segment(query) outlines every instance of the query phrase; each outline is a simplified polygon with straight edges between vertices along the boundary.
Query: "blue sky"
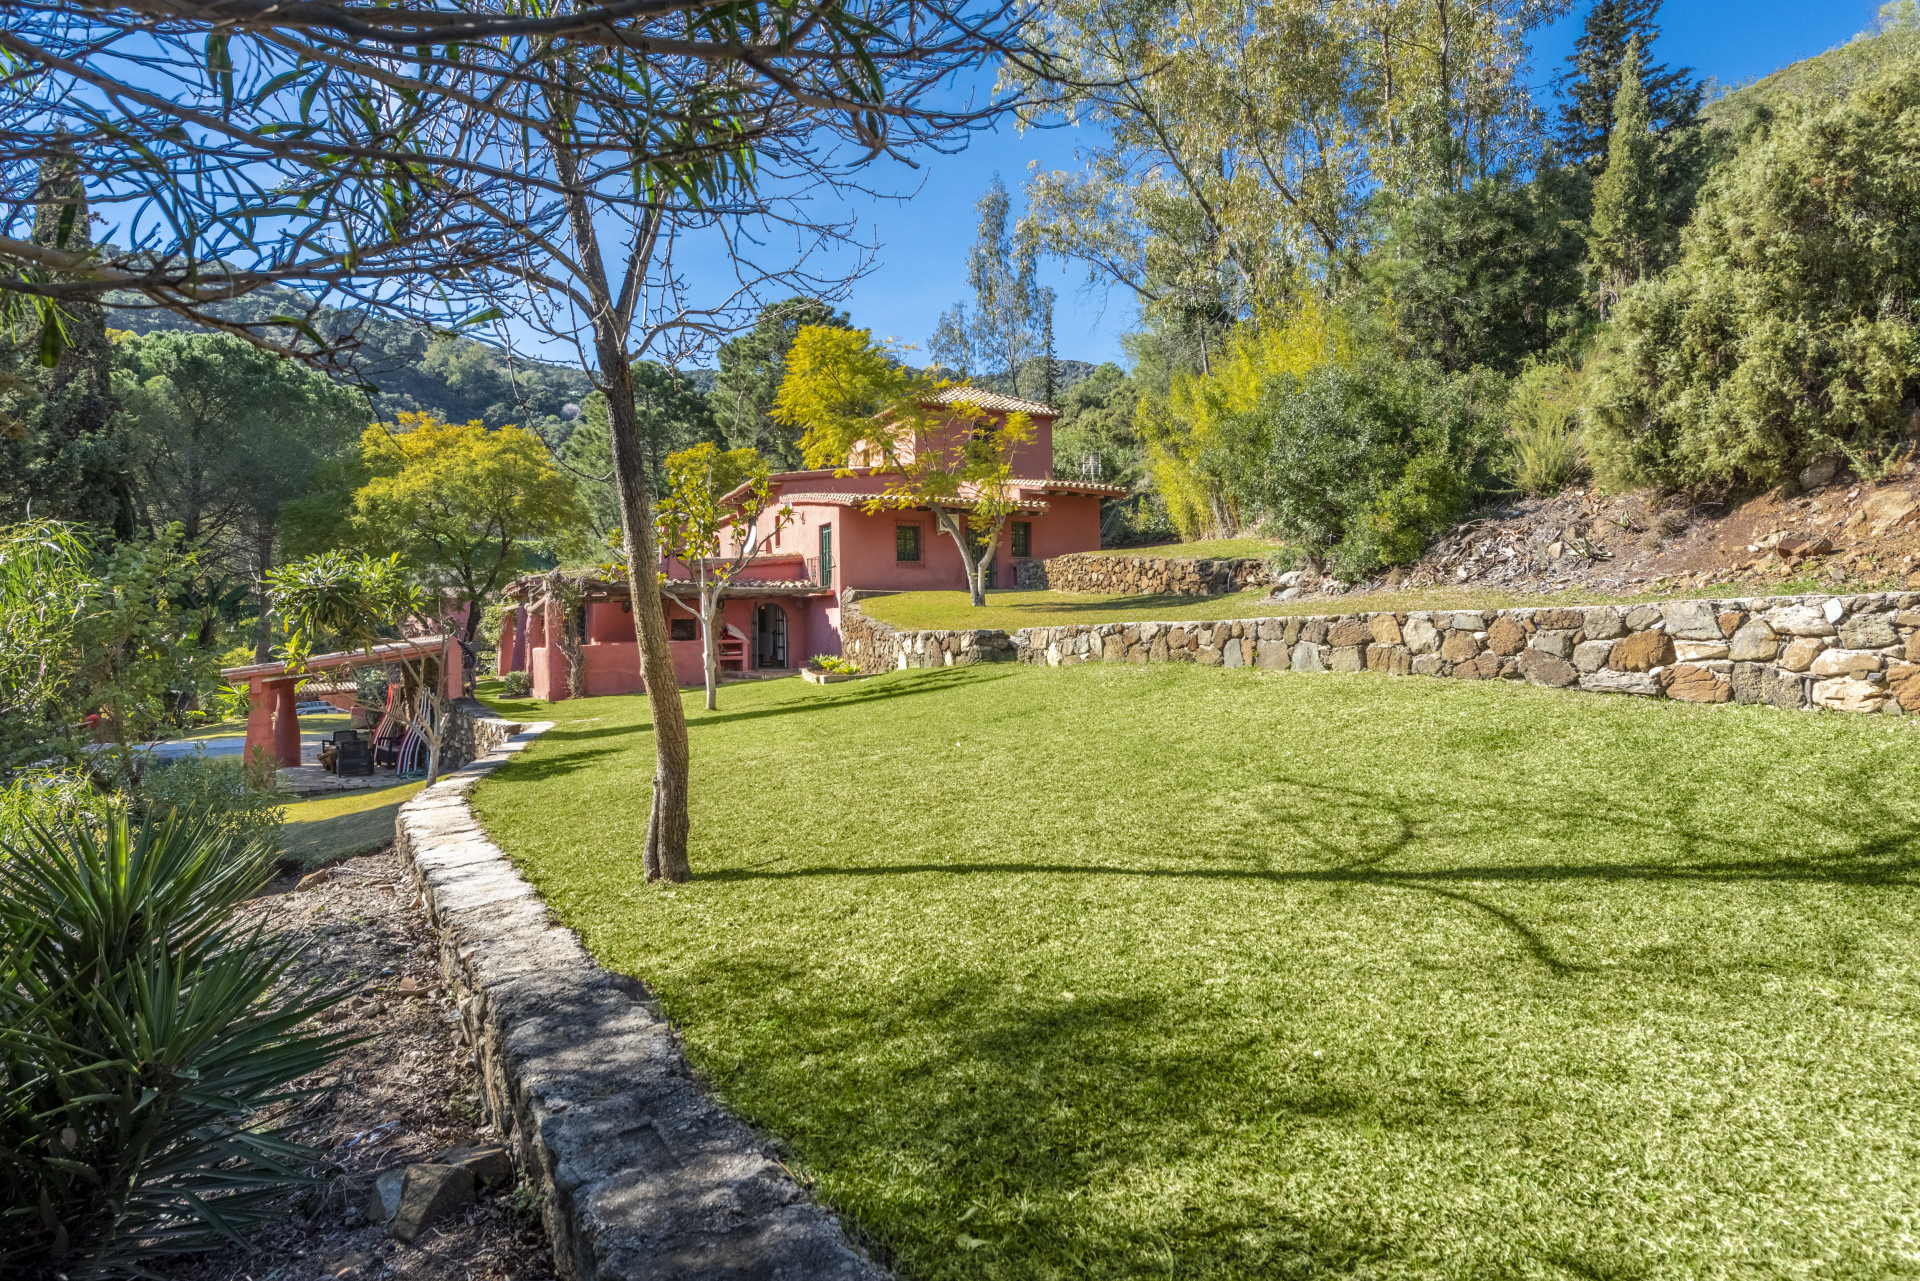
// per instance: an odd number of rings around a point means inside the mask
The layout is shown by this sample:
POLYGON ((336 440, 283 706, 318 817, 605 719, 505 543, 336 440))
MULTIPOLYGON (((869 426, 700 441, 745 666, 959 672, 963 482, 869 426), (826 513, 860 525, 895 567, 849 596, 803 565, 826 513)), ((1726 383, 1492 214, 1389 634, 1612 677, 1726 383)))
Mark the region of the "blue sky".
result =
MULTIPOLYGON (((919 176, 900 168, 875 175, 875 185, 915 194, 902 203, 857 199, 847 207, 881 243, 879 268, 855 284, 847 306, 856 324, 923 346, 942 311, 965 295, 965 257, 976 227, 972 205, 998 171, 1017 203, 1031 161, 1047 168, 1073 168, 1076 137, 1072 130, 1003 131, 980 135, 961 155, 925 157, 919 176)), ((1661 13, 1662 36, 1655 53, 1667 65, 1691 65, 1697 73, 1734 86, 1842 43, 1872 23, 1880 0, 1668 0, 1661 13)), ((1123 294, 1085 290, 1082 271, 1050 263, 1046 275, 1061 297, 1056 317, 1057 355, 1093 361, 1122 359, 1119 338, 1134 318, 1131 303, 1123 294)), ((1579 3, 1573 15, 1542 31, 1536 43, 1533 80, 1545 86, 1570 52, 1588 5, 1579 3)))

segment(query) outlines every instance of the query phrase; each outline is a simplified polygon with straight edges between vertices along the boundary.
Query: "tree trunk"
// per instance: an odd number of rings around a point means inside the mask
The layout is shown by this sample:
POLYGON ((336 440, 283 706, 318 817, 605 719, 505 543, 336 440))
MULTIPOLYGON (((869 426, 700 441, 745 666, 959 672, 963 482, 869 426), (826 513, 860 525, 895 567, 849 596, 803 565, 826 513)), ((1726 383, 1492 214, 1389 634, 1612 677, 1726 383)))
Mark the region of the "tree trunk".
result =
POLYGON ((597 353, 607 400, 612 469, 622 517, 624 546, 641 668, 652 715, 656 755, 653 811, 649 823, 646 877, 680 883, 692 878, 688 857, 690 753, 684 711, 672 666, 664 604, 658 588, 651 502, 630 371, 620 336, 600 333, 597 353))
POLYGON ((998 534, 1004 521, 996 523, 978 558, 974 556, 968 535, 968 526, 946 510, 935 507, 937 525, 956 543, 964 566, 972 605, 980 608, 985 606, 984 583, 985 570, 990 564, 997 545, 998 534))
POLYGON ((716 588, 711 594, 703 590, 701 598, 701 615, 705 688, 705 710, 717 711, 718 658, 717 653, 718 636, 717 629, 721 622, 720 609, 724 597, 716 588))
MULTIPOLYGON (((646 878, 680 882, 692 879, 688 856, 690 755, 686 722, 672 667, 664 605, 656 577, 658 564, 644 443, 637 417, 627 346, 629 317, 621 311, 607 282, 592 201, 585 188, 575 183, 580 161, 567 140, 557 141, 553 152, 559 176, 571 186, 565 202, 582 280, 594 304, 590 315, 601 388, 607 400, 611 466, 623 529, 623 545, 641 669, 652 716, 656 761, 653 801, 644 860, 646 878)), ((662 215, 656 208, 641 229, 630 256, 625 293, 629 297, 651 253, 662 215)))
POLYGON ((255 663, 265 663, 271 659, 271 601, 265 577, 272 569, 273 526, 263 523, 256 532, 256 574, 258 605, 258 634, 255 656, 255 663))
POLYGON ((445 726, 445 711, 442 697, 437 692, 428 696, 426 700, 427 715, 422 730, 428 744, 428 758, 426 783, 429 787, 438 780, 443 737, 445 726))

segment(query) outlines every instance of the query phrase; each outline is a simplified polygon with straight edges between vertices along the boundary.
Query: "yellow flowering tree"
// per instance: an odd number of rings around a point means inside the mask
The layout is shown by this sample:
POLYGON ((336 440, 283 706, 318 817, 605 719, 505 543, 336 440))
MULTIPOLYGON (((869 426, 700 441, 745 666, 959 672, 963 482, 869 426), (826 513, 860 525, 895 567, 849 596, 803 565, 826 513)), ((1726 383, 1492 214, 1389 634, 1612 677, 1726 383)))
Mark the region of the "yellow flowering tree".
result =
POLYGON ((756 522, 772 503, 769 464, 751 447, 722 452, 710 442, 670 455, 664 462, 668 486, 655 508, 659 546, 685 563, 699 591, 698 615, 702 630, 706 710, 717 710, 718 646, 721 608, 730 584, 754 557, 792 517, 791 507, 780 506, 766 535, 754 536, 756 522))
POLYGON ((1282 377, 1298 378, 1326 365, 1351 365, 1359 358, 1356 339, 1340 314, 1309 297, 1288 313, 1239 325, 1230 336, 1227 349, 1207 373, 1176 375, 1166 397, 1144 399, 1137 411, 1153 477, 1176 528, 1187 538, 1232 537, 1240 531, 1242 516, 1234 491, 1235 472, 1253 463, 1262 452, 1260 441, 1244 439, 1244 425, 1270 383, 1282 377))
POLYGON ((572 481, 555 467, 542 440, 518 426, 489 431, 478 420, 462 424, 445 423, 432 414, 402 412, 397 432, 377 423, 365 429, 360 445, 361 460, 372 475, 354 495, 353 523, 360 540, 383 553, 399 553, 444 601, 468 605, 460 638, 470 672, 474 666, 474 641, 483 605, 521 570, 531 542, 542 541, 565 553, 580 545, 590 524, 572 481))
POLYGON ((960 552, 973 605, 984 606, 985 578, 1005 523, 1017 508, 1012 485, 1012 451, 1033 437, 1030 418, 1018 412, 996 417, 961 393, 933 404, 931 400, 951 385, 908 370, 871 339, 871 331, 810 327, 801 329, 788 356, 786 376, 776 399, 775 418, 803 430, 801 445, 809 467, 836 466, 838 475, 850 475, 853 465, 870 465, 884 473, 885 487, 865 506, 868 512, 925 507, 960 552))

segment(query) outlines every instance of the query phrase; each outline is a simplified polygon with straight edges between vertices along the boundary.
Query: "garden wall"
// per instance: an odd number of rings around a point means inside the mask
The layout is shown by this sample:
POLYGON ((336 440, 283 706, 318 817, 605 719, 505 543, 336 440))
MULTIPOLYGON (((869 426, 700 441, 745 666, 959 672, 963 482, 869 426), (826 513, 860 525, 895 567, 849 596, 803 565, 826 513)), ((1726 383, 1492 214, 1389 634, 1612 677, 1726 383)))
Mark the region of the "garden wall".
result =
POLYGON ((1089 553, 1076 553, 1043 560, 1023 561, 1016 564, 1017 587, 1032 590, 1051 590, 1069 593, 1150 594, 1197 596, 1225 594, 1270 581, 1268 563, 1265 558, 1191 559, 1174 556, 1129 556, 1089 553))
POLYGON ((505 740, 401 806, 396 825, 396 851, 407 861, 440 941, 440 963, 456 1006, 460 1034, 479 1067, 486 1108, 538 1203, 553 1244, 555 1269, 568 1281, 740 1281, 750 1278, 820 1281, 889 1281, 888 1274, 851 1245, 836 1217, 811 1200, 761 1139, 708 1095, 687 1062, 675 1032, 639 981, 601 968, 481 829, 467 802, 479 781, 551 726, 541 722, 505 740))
POLYGON ((475 700, 466 697, 450 701, 447 730, 443 739, 440 764, 443 772, 455 770, 488 753, 521 729, 519 723, 506 720, 475 700))
POLYGON ((1001 660, 1063 667, 1088 662, 1178 662, 1271 670, 1373 672, 1469 679, 1514 679, 1549 686, 1711 703, 1734 702, 1897 714, 1920 710, 1920 592, 1809 596, 1591 607, 1378 613, 1202 622, 1077 625, 1004 632, 901 632, 858 614, 860 649, 848 653, 864 672, 1001 660))

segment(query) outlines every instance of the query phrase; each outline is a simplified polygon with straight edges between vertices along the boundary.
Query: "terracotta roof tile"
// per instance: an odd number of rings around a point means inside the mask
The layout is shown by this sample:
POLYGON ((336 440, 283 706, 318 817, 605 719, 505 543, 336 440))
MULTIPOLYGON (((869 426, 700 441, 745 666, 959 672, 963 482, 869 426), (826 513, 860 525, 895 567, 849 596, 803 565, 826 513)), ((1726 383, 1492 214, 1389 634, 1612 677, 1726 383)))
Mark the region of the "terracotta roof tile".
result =
POLYGON ((965 400, 991 412, 1018 413, 1057 417, 1058 411, 1044 404, 969 385, 960 385, 944 389, 930 397, 926 403, 948 405, 965 400))
POLYGON ((1055 478, 1016 478, 1009 481, 1010 485, 1018 489, 1043 492, 1086 493, 1115 496, 1124 496, 1130 492, 1127 486, 1097 482, 1078 481, 1055 478))

